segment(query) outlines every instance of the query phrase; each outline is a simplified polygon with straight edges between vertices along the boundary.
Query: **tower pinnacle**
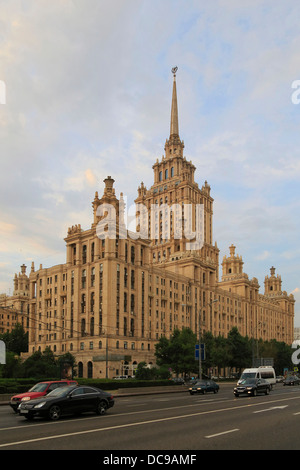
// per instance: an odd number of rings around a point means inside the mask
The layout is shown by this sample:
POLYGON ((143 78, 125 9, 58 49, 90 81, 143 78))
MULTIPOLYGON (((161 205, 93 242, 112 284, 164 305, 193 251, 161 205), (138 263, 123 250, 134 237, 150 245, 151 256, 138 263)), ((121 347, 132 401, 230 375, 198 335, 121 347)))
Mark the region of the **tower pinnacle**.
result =
POLYGON ((176 67, 172 68, 172 72, 174 77, 173 86, 172 98, 171 115, 170 134, 170 138, 173 136, 179 136, 178 114, 177 96, 176 81, 176 73, 178 69, 177 65, 176 67))
POLYGON ((177 97, 176 80, 176 74, 178 67, 176 66, 171 69, 174 77, 173 84, 172 98, 171 113, 170 130, 170 134, 169 139, 166 140, 165 148, 166 158, 170 158, 174 156, 178 156, 183 157, 184 142, 180 140, 179 134, 178 113, 177 97))

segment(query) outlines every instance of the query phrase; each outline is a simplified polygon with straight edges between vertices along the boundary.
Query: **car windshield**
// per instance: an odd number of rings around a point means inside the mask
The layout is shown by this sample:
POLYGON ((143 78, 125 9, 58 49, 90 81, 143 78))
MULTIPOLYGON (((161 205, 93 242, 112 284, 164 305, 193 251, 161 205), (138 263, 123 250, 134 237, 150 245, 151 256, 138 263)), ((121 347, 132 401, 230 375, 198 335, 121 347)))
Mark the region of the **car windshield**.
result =
POLYGON ((39 383, 35 385, 28 391, 31 392, 42 392, 46 390, 48 386, 48 383, 39 383))
POLYGON ((62 397, 67 395, 71 388, 70 386, 65 386, 63 387, 59 387, 50 392, 47 396, 48 397, 62 397))
POLYGON ((256 383, 255 379, 251 378, 245 378, 247 379, 243 379, 241 382, 242 386, 243 385, 253 384, 256 383))
POLYGON ((256 374, 255 372, 251 372, 246 373, 243 373, 241 377, 241 379, 246 379, 255 378, 256 374))
POLYGON ((205 386, 207 383, 204 381, 199 381, 194 385, 197 386, 205 386))

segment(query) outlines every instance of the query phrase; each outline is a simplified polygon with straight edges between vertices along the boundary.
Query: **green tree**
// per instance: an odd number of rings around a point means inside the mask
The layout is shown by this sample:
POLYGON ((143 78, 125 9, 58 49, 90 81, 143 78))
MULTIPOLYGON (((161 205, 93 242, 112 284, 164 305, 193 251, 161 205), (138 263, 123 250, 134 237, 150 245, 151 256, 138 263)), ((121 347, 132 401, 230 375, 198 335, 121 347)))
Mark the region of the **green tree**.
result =
POLYGON ((228 356, 228 367, 234 367, 240 370, 251 365, 251 356, 252 354, 251 343, 248 339, 248 337, 241 336, 237 328, 233 327, 230 331, 227 338, 228 356))
POLYGON ((14 353, 20 355, 21 352, 28 352, 28 333, 25 333, 23 326, 19 323, 17 323, 12 331, 0 335, 0 339, 4 341, 6 345, 6 350, 14 353))
POLYGON ((175 329, 170 339, 162 337, 156 345, 156 349, 155 353, 157 360, 157 364, 161 366, 163 365, 172 368, 177 375, 181 373, 185 375, 191 372, 195 372, 197 369, 197 363, 195 360, 195 345, 197 341, 196 336, 189 327, 182 330, 175 329))
POLYGON ((212 359, 213 365, 217 367, 218 369, 218 376, 220 373, 219 368, 224 368, 228 365, 230 358, 228 350, 228 344, 227 339, 222 336, 219 336, 214 338, 214 340, 212 348, 212 359))
POLYGON ((21 374, 21 361, 20 357, 11 351, 7 351, 6 354, 6 364, 4 364, 0 365, 0 377, 7 378, 18 378, 21 374))
POLYGON ((46 348, 44 352, 37 351, 27 358, 22 365, 22 372, 24 377, 34 377, 39 379, 52 378, 59 377, 59 369, 53 353, 50 348, 46 348))

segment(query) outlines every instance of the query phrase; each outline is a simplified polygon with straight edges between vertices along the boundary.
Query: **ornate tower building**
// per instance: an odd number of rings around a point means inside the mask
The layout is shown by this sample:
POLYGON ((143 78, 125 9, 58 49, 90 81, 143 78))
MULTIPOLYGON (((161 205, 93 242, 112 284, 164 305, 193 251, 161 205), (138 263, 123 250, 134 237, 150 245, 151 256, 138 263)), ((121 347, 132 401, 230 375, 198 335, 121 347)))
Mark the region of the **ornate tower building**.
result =
POLYGON ((78 375, 85 377, 112 377, 119 374, 133 375, 138 363, 144 361, 150 366, 155 363, 155 345, 161 336, 170 336, 175 329, 189 327, 198 333, 200 312, 202 331, 211 331, 213 335, 227 335, 232 327, 237 327, 241 334, 268 339, 273 338, 291 343, 293 336, 294 298, 281 291, 281 279, 275 278, 274 271, 265 281, 265 295, 260 294, 258 281, 244 273, 242 257, 236 254, 234 245, 230 246, 230 255, 223 258, 221 282, 219 279, 219 249, 213 239, 213 201, 207 181, 200 188, 195 180, 195 167, 184 155, 184 142, 180 139, 176 82, 176 69, 174 67, 170 127, 170 134, 165 144, 163 156, 153 164, 154 182, 148 190, 142 181, 139 187, 136 202, 137 223, 135 232, 128 231, 124 222, 124 199, 115 195, 114 180, 110 175, 104 179, 104 190, 100 198, 97 190, 92 203, 92 219, 90 228, 83 230, 80 224, 69 227, 66 239, 66 262, 49 268, 31 269, 29 291, 29 354, 49 347, 57 356, 69 351, 75 356, 78 367, 78 375))

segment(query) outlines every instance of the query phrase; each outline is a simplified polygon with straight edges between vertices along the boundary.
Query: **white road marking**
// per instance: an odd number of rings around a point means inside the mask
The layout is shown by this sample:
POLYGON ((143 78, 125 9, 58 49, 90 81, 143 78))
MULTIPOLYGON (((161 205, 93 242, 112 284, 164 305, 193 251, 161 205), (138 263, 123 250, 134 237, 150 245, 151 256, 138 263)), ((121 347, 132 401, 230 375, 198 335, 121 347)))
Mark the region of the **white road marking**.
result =
POLYGON ((207 436, 203 436, 208 439, 220 436, 221 435, 222 435, 238 431, 240 430, 236 428, 237 429, 233 429, 231 430, 225 431, 211 435, 207 436))
POLYGON ((260 413, 268 411, 270 411, 278 409, 283 409, 287 407, 289 405, 285 405, 281 406, 277 406, 261 410, 255 411, 252 413, 260 413))
MULTIPOLYGON (((88 430, 62 434, 58 435, 48 436, 40 438, 35 438, 21 441, 11 442, 0 444, 0 448, 3 447, 8 447, 22 444, 26 444, 43 441, 55 439, 59 439, 74 436, 107 431, 118 429, 127 428, 161 422, 164 422, 193 417, 203 415, 214 414, 222 412, 232 411, 244 408, 255 406, 260 406, 266 403, 259 402, 249 404, 225 408, 199 412, 184 415, 150 420, 106 427, 102 428, 97 428, 88 430)), ((300 399, 298 395, 297 397, 282 399, 280 401, 286 401, 291 400, 300 399)), ((278 402, 279 400, 273 400, 268 403, 274 403, 278 402)), ((10 428, 6 428, 7 431, 10 428)))

